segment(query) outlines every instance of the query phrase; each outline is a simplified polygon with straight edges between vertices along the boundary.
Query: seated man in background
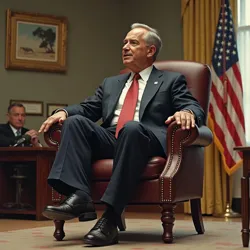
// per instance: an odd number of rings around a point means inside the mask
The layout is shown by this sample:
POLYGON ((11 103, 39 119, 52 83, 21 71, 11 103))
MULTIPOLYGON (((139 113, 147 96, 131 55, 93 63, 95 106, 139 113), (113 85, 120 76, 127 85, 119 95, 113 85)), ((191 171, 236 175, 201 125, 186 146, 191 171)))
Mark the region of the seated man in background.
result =
POLYGON ((5 147, 12 146, 17 144, 19 147, 18 143, 20 140, 24 135, 28 135, 22 143, 20 143, 20 146, 35 146, 40 147, 41 145, 38 140, 38 133, 35 129, 30 130, 26 128, 22 127, 24 126, 26 116, 25 111, 25 107, 20 103, 13 103, 8 107, 7 116, 7 120, 8 120, 6 124, 0 124, 0 147, 5 147))

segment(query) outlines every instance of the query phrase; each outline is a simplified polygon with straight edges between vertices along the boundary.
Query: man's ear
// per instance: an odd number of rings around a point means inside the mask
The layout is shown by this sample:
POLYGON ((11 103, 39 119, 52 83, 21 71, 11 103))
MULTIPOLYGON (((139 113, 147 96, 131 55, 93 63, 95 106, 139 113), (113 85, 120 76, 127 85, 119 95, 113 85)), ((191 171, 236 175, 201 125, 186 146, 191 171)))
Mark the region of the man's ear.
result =
POLYGON ((148 47, 148 52, 147 56, 149 57, 153 57, 153 56, 156 52, 156 47, 154 45, 150 45, 152 46, 148 47))
POLYGON ((11 116, 10 118, 11 114, 7 112, 6 114, 7 122, 10 122, 11 116))

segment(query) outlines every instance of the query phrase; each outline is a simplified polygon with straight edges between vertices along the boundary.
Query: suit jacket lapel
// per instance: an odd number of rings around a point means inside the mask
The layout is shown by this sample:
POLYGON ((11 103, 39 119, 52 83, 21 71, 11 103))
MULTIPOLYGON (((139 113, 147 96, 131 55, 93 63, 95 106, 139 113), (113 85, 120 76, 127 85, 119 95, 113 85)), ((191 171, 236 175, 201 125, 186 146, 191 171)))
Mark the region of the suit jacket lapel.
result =
POLYGON ((120 75, 116 82, 112 85, 111 97, 108 106, 108 111, 107 120, 112 119, 113 115, 114 115, 114 111, 116 107, 118 101, 124 87, 130 75, 130 73, 126 73, 128 74, 124 74, 120 75))
POLYGON ((144 91, 143 94, 140 106, 139 115, 139 117, 140 121, 148 104, 153 97, 156 93, 161 85, 163 81, 162 77, 161 79, 162 73, 162 71, 158 70, 154 67, 153 67, 152 71, 148 80, 144 91))
POLYGON ((15 137, 16 136, 13 131, 12 128, 11 128, 9 123, 6 123, 6 128, 8 131, 11 136, 12 134, 12 137, 15 137))

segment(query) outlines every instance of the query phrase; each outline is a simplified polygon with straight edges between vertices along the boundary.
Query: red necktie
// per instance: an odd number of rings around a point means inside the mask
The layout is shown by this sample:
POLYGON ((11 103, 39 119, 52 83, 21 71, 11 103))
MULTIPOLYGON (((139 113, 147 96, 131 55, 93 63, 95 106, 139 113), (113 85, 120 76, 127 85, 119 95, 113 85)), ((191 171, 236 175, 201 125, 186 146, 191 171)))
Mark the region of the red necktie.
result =
POLYGON ((133 81, 126 95, 118 120, 115 137, 117 138, 120 130, 125 124, 127 122, 133 120, 137 102, 138 98, 139 86, 138 80, 140 77, 140 75, 138 73, 134 75, 133 81))

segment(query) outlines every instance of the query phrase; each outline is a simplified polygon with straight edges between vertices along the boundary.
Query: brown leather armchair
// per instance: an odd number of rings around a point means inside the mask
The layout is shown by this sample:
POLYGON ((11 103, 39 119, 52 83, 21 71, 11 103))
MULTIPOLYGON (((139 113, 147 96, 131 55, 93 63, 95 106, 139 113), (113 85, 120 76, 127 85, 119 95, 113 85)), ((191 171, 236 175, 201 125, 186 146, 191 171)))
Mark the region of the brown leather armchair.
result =
MULTIPOLYGON (((191 210, 193 222, 196 230, 198 234, 204 234, 204 229, 200 204, 200 198, 202 197, 203 183, 204 157, 204 147, 211 143, 213 137, 209 128, 205 126, 192 128, 191 130, 181 130, 180 126, 175 123, 177 122, 172 122, 167 129, 167 149, 168 155, 167 159, 159 157, 153 157, 148 163, 134 196, 129 204, 152 205, 158 205, 162 207, 162 215, 161 219, 164 231, 162 237, 165 243, 173 243, 173 228, 175 219, 174 214, 174 209, 177 203, 190 200, 191 206, 191 210)), ((211 80, 211 73, 208 66, 198 63, 186 61, 159 61, 154 64, 159 69, 180 72, 186 76, 188 87, 192 94, 197 99, 207 115, 208 109, 211 80)), ((112 159, 97 160, 93 165, 92 197, 95 203, 100 203, 100 199, 106 188, 110 179, 112 172, 112 159)), ((45 135, 45 140, 48 145, 54 147, 58 147, 60 140, 60 125, 53 125, 45 135)), ((63 227, 64 221, 55 221, 56 230, 53 236, 58 240, 62 240, 64 236, 63 227)), ((119 230, 126 230, 122 226, 119 230)))

